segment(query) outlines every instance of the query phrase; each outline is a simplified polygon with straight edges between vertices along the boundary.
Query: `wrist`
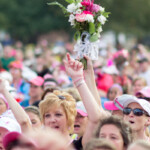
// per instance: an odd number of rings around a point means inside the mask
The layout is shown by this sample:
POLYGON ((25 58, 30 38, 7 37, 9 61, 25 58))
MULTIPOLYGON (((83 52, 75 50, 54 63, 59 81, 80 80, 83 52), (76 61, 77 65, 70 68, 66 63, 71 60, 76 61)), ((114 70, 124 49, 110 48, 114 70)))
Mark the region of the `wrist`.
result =
POLYGON ((74 82, 75 87, 77 88, 86 82, 85 81, 83 78, 80 78, 74 82))

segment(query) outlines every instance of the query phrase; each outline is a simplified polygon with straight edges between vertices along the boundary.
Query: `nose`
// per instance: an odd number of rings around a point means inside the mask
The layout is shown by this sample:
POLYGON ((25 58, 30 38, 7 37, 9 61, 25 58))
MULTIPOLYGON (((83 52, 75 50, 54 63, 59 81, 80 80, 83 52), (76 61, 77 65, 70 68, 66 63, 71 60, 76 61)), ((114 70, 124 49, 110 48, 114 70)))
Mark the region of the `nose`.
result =
POLYGON ((129 117, 133 117, 134 115, 133 111, 131 111, 129 115, 129 117))
POLYGON ((57 122, 56 121, 56 117, 55 116, 51 116, 50 118, 50 122, 53 123, 57 122))

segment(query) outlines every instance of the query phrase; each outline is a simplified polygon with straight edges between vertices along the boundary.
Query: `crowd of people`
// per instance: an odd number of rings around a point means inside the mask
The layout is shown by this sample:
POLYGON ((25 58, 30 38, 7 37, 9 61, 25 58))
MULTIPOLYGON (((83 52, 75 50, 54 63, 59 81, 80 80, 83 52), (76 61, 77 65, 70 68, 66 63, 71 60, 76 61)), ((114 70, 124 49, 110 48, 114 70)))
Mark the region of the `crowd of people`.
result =
POLYGON ((0 150, 88 150, 146 150, 150 149, 150 73, 149 60, 150 53, 145 45, 139 44, 129 50, 121 48, 115 50, 109 46, 106 51, 108 53, 104 56, 99 54, 99 59, 95 61, 90 60, 86 55, 87 67, 85 70, 82 63, 75 58, 72 44, 60 42, 54 48, 50 48, 47 42, 43 41, 34 48, 29 46, 26 50, 20 42, 14 45, 3 45, 2 53, 0 56, 0 150))

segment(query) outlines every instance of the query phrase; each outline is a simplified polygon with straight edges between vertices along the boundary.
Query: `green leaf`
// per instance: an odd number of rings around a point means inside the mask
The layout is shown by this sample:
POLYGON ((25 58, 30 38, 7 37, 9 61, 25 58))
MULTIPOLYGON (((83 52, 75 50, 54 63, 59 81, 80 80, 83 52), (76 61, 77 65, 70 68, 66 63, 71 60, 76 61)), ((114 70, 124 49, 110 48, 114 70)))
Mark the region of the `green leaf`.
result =
POLYGON ((95 24, 91 22, 89 24, 89 33, 91 34, 95 33, 95 24))
POLYGON ((74 35, 74 38, 77 42, 78 38, 79 40, 81 35, 80 31, 76 31, 74 35))
POLYGON ((50 5, 56 5, 60 7, 62 9, 63 13, 67 13, 67 11, 65 7, 61 4, 57 2, 53 2, 49 3, 46 4, 50 5))
POLYGON ((108 15, 112 13, 108 12, 104 12, 103 15, 104 16, 107 18, 110 16, 108 15))
POLYGON ((64 0, 67 2, 71 4, 71 3, 75 3, 75 0, 64 0))
POLYGON ((91 42, 94 42, 98 40, 98 34, 95 34, 91 36, 90 39, 91 42))

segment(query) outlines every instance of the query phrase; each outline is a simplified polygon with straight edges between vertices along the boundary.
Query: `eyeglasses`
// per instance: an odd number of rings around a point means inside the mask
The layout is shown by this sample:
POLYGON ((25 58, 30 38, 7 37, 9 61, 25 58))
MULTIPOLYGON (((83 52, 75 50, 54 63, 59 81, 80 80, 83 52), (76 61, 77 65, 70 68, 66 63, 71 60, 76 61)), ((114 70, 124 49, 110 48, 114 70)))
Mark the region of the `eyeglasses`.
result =
POLYGON ((128 115, 131 113, 131 110, 135 116, 142 116, 144 114, 148 116, 148 115, 144 110, 137 108, 133 109, 129 108, 124 108, 123 110, 123 114, 128 115))

